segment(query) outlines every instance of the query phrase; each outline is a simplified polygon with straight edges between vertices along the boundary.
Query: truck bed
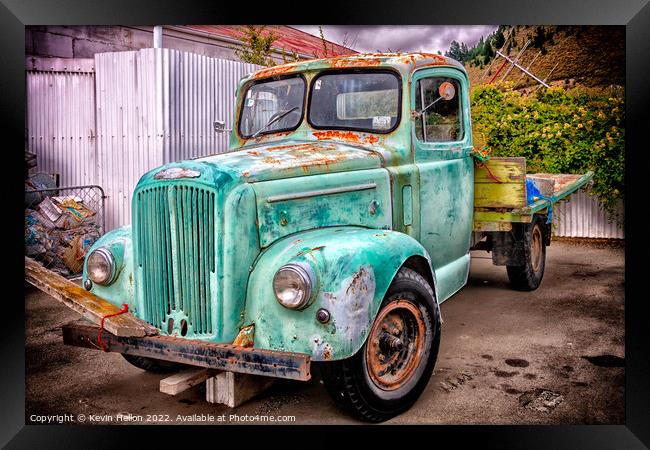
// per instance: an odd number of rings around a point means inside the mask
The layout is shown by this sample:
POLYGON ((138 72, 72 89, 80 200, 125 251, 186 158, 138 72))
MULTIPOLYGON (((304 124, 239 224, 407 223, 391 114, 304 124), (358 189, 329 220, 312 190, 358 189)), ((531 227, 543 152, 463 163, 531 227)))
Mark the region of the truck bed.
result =
POLYGON ((585 174, 549 174, 545 173, 531 174, 526 174, 525 158, 516 157, 514 158, 492 158, 476 167, 475 174, 474 231, 509 231, 512 227, 512 223, 529 223, 535 213, 547 213, 548 207, 557 202, 566 200, 575 192, 586 185, 593 178, 593 171, 585 174), (534 183, 534 187, 540 191, 541 195, 532 197, 527 190, 527 180, 534 183))

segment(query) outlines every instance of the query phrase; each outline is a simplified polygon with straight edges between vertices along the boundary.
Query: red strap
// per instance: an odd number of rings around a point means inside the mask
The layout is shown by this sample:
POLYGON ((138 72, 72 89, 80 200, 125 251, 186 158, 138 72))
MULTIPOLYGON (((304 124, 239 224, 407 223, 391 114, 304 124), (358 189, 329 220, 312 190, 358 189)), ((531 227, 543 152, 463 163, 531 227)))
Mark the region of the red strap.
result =
POLYGON ((487 148, 485 146, 483 151, 472 148, 471 153, 477 155, 478 155, 476 160, 477 166, 485 168, 489 176, 497 183, 502 183, 502 181, 497 178, 493 173, 487 164, 487 160, 489 159, 490 150, 487 148))
POLYGON ((101 318, 100 328, 98 334, 98 342, 103 351, 108 352, 108 348, 107 347, 104 343, 101 338, 104 326, 104 320, 107 318, 117 316, 122 314, 128 312, 128 304, 123 304, 123 308, 119 311, 115 313, 106 315, 101 318))
POLYGON ((502 183, 492 172, 488 166, 487 164, 483 163, 483 167, 485 168, 488 173, 489 176, 497 183, 502 183))

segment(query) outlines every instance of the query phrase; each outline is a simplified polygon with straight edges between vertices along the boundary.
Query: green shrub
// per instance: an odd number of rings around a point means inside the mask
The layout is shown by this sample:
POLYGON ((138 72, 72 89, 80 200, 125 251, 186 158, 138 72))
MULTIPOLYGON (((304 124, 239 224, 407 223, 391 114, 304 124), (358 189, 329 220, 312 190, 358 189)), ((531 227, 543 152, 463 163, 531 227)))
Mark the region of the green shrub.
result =
POLYGON ((584 173, 590 170, 595 172, 593 191, 608 211, 613 212, 619 199, 623 199, 624 185, 624 97, 603 94, 571 93, 559 88, 543 89, 532 95, 524 95, 506 85, 492 86, 479 86, 472 92, 472 110, 475 148, 487 146, 493 156, 526 156, 528 172, 563 173, 584 173))

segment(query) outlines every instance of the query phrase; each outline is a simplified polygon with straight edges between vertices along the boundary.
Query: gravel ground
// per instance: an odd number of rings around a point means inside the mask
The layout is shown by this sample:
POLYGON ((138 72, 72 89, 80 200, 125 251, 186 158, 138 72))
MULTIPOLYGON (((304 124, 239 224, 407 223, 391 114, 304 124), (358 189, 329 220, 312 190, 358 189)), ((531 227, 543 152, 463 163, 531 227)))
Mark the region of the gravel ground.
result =
MULTIPOLYGON (((434 373, 424 393, 410 410, 386 423, 467 424, 623 424, 624 418, 624 251, 621 245, 603 242, 561 240, 548 247, 546 271, 542 286, 535 292, 523 293, 510 290, 504 267, 492 266, 489 253, 474 252, 468 286, 441 306, 443 325, 440 353, 434 373)), ((86 424, 135 423, 127 418, 143 417, 136 423, 273 423, 268 420, 258 422, 259 416, 270 416, 279 421, 307 424, 345 424, 358 422, 337 409, 325 391, 317 373, 308 383, 279 381, 260 396, 235 409, 206 403, 203 383, 173 398, 159 392, 159 380, 165 376, 146 373, 130 365, 118 354, 63 346, 60 326, 79 317, 75 313, 34 288, 28 288, 26 298, 26 423, 34 423, 38 416, 72 414, 72 421, 78 423, 81 414, 86 424)))

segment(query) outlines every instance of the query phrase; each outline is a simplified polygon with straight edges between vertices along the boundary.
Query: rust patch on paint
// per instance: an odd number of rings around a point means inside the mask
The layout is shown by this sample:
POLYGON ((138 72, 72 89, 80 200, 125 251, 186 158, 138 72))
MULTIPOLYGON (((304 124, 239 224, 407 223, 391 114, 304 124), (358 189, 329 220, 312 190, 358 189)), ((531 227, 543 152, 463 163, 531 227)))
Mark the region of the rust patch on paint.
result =
POLYGON ((321 250, 326 247, 324 245, 322 246, 318 246, 310 249, 306 249, 301 251, 295 255, 296 257, 305 255, 306 254, 321 250))
POLYGON ((271 67, 263 69, 253 74, 253 78, 256 79, 267 77, 277 76, 285 74, 290 73, 298 67, 304 62, 302 61, 298 63, 290 63, 271 67))
POLYGON ((396 63, 413 66, 449 65, 452 64, 451 60, 443 56, 431 53, 419 52, 411 53, 368 53, 348 55, 340 55, 335 57, 323 59, 317 59, 295 62, 284 64, 263 69, 253 74, 251 78, 256 79, 271 77, 307 70, 319 70, 325 68, 356 68, 386 66, 396 63))
POLYGON ((269 156, 268 156, 262 159, 262 161, 263 163, 268 164, 280 164, 282 161, 279 159, 269 156))
POLYGON ((254 324, 250 325, 242 328, 232 344, 239 347, 249 348, 254 346, 254 324))
POLYGON ((367 144, 372 145, 376 144, 379 140, 379 136, 372 135, 362 136, 358 133, 347 131, 330 130, 326 131, 314 132, 313 135, 319 140, 338 140, 350 142, 360 144, 367 144))
POLYGON ((327 60, 331 68, 337 68, 362 67, 372 67, 376 66, 381 65, 382 61, 380 57, 367 57, 366 58, 364 54, 363 57, 342 57, 332 58, 327 60))
POLYGON ((368 275, 364 267, 361 267, 359 271, 352 276, 352 280, 346 291, 346 294, 351 294, 349 293, 356 294, 368 291, 368 287, 366 282, 368 275))

